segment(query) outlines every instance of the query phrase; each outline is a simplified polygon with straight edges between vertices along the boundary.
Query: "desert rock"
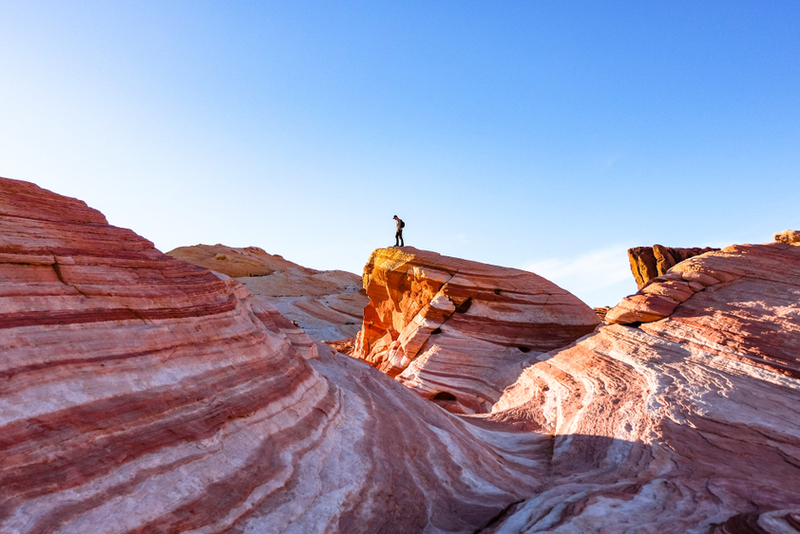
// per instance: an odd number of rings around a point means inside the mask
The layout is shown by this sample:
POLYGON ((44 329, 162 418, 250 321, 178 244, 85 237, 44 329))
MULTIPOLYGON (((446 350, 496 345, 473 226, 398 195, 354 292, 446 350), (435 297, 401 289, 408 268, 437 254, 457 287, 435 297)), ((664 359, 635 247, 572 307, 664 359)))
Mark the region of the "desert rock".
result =
POLYGON ((181 247, 168 251, 168 255, 234 278, 245 286, 256 299, 265 301, 276 308, 281 314, 298 325, 315 339, 332 340, 354 337, 360 329, 363 309, 369 301, 361 289, 361 280, 357 275, 344 271, 320 271, 301 266, 285 259, 279 255, 270 254, 258 247, 236 248, 218 244, 181 247))
POLYGON ((774 241, 787 244, 800 243, 800 231, 794 230, 787 230, 774 234, 774 241))
POLYGON ((494 433, 473 429, 363 363, 326 349, 305 359, 297 350, 306 351, 306 338, 272 308, 255 305, 246 288, 234 280, 165 255, 131 231, 109 226, 102 215, 79 201, 50 193, 29 183, 0 179, 0 450, 0 533, 104 534, 121 532, 300 532, 305 533, 472 532, 533 490, 538 481, 513 435, 486 441, 494 433))
POLYGON ((531 272, 482 264, 407 247, 380 249, 374 251, 364 270, 363 280, 370 302, 364 311, 364 325, 357 339, 354 356, 364 360, 426 397, 442 402, 449 409, 471 413, 486 411, 499 397, 504 387, 514 380, 520 369, 519 363, 538 353, 562 347, 591 332, 600 321, 594 311, 572 294, 531 272))
MULTIPOLYGON (((78 200, 56 195, 24 182, 0 180, 0 532, 77 534, 142 533, 502 533, 506 534, 616 532, 787 534, 800 529, 800 247, 780 243, 734 246, 677 264, 641 296, 674 301, 673 311, 654 321, 604 325, 565 347, 525 352, 515 379, 487 414, 454 416, 373 368, 320 344, 310 352, 308 337, 232 279, 164 255, 131 231, 109 226, 102 215, 78 200)), ((430 315, 468 313, 470 322, 498 316, 492 302, 466 304, 443 290, 450 277, 434 293, 452 302, 438 301, 430 315)), ((435 289, 437 268, 416 265, 418 290, 399 302, 435 289)), ((516 303, 534 298, 508 276, 506 291, 516 303)), ((520 313, 504 299, 505 321, 520 313)), ((477 266, 463 267, 478 288, 477 266)), ((512 330, 498 321, 497 337, 512 330)), ((464 342, 461 357, 473 348, 464 342)))
POLYGON ((639 290, 650 280, 665 273, 673 266, 691 257, 718 249, 708 247, 704 248, 671 248, 656 244, 652 247, 636 247, 628 250, 630 266, 639 290))
MULTIPOLYGON (((483 532, 523 533, 542 532, 608 532, 787 533, 800 529, 800 338, 800 249, 792 245, 738 245, 692 258, 673 268, 661 283, 681 281, 705 286, 677 304, 664 318, 637 326, 607 325, 570 347, 535 357, 492 410, 491 419, 554 434, 551 477, 535 498, 515 506, 499 523, 483 532)), ((687 291, 672 294, 682 300, 687 291)))

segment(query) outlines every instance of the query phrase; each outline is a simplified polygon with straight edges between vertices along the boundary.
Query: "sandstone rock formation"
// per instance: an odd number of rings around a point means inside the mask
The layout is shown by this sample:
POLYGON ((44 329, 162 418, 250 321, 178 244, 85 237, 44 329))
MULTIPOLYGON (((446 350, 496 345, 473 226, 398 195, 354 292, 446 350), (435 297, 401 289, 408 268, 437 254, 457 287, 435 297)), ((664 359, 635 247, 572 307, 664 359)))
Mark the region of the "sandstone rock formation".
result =
POLYGON ((360 329, 363 309, 369 300, 361 289, 361 280, 357 275, 344 271, 320 271, 304 267, 289 261, 278 255, 272 255, 257 247, 235 248, 217 244, 180 247, 166 253, 171 256, 234 278, 245 286, 256 301, 263 300, 274 307, 289 320, 294 321, 310 335, 317 339, 332 340, 354 337, 360 329))
MULTIPOLYGON (((0 180, 0 532, 17 534, 206 533, 453 533, 504 534, 616 532, 787 534, 800 531, 800 247, 786 244, 742 245, 690 259, 652 283, 680 302, 661 319, 603 326, 571 345, 546 352, 530 350, 517 378, 486 415, 452 416, 375 369, 321 345, 312 350, 307 337, 271 307, 262 307, 239 282, 163 255, 131 231, 108 226, 103 216, 79 201, 53 194, 26 182, 0 180)), ((426 268, 419 268, 418 287, 427 286, 426 268)), ((479 326, 481 314, 473 313, 469 321, 479 326)), ((475 328, 492 330, 496 319, 475 328)))
POLYGON ((642 313, 639 326, 606 325, 569 348, 536 357, 495 406, 489 418, 555 435, 548 481, 533 498, 515 506, 486 533, 566 532, 785 533, 800 532, 800 301, 800 247, 781 244, 735 246, 686 260, 647 286, 652 292, 641 297, 678 300, 649 318, 642 313))
POLYGON ((630 266, 639 290, 651 279, 664 274, 673 266, 691 257, 718 249, 708 247, 704 248, 671 248, 656 244, 652 247, 636 247, 628 250, 630 266))
POLYGON ((529 358, 531 352, 538 353, 562 347, 591 332, 599 322, 597 315, 576 297, 552 283, 530 272, 482 264, 405 247, 381 249, 374 251, 364 270, 363 280, 370 302, 364 311, 364 325, 357 338, 354 356, 364 360, 426 397, 439 401, 450 410, 467 413, 485 412, 499 397, 504 387, 512 382, 520 371, 519 363, 529 358))
POLYGON ((257 308, 243 285, 162 254, 130 231, 108 226, 103 216, 79 201, 55 195, 28 183, 0 179, 0 437, 0 533, 284 532, 289 533, 472 532, 530 492, 538 481, 530 468, 537 461, 519 455, 519 439, 470 428, 363 363, 322 349, 321 360, 301 358, 292 343, 304 335, 268 308, 257 308))
POLYGON ((794 230, 787 230, 774 234, 774 240, 777 242, 788 244, 800 243, 800 231, 794 230))

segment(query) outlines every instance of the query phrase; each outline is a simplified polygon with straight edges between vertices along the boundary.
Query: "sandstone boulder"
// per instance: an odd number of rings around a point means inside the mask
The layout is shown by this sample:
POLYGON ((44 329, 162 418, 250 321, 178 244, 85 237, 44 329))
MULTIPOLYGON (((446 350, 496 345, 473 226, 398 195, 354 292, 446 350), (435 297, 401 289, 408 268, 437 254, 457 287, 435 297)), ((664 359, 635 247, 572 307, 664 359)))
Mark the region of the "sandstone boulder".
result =
POLYGON ((630 266, 639 290, 650 280, 665 273, 675 265, 691 257, 718 249, 708 247, 704 248, 671 248, 656 244, 652 247, 636 247, 628 250, 630 266))
POLYGON ((439 401, 449 409, 469 413, 486 411, 519 371, 521 363, 535 354, 564 346, 591 332, 600 321, 594 311, 570 293, 531 272, 482 264, 406 247, 375 250, 364 270, 364 286, 370 301, 364 312, 363 327, 357 338, 354 356, 364 360, 426 397, 439 401))
POLYGON ((344 271, 320 271, 301 266, 285 259, 281 256, 270 254, 257 247, 237 248, 219 244, 181 247, 168 251, 168 255, 234 278, 248 289, 251 294, 273 306, 284 316, 294 322, 315 339, 332 340, 354 337, 360 329, 363 309, 369 301, 361 288, 361 279, 357 275, 344 271))
POLYGON ((794 230, 787 230, 774 234, 774 240, 777 242, 788 244, 800 243, 800 231, 794 230))

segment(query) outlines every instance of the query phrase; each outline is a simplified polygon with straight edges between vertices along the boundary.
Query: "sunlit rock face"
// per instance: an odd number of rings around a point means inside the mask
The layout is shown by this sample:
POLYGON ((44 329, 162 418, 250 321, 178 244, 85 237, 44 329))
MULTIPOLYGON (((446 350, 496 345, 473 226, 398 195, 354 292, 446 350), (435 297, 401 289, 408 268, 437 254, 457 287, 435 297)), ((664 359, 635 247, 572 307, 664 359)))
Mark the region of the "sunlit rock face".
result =
POLYGON ((774 239, 776 242, 788 244, 800 243, 800 231, 794 230, 787 230, 774 234, 774 239))
POLYGON ((764 245, 741 245, 689 259, 646 286, 644 296, 659 295, 675 300, 670 311, 660 318, 640 316, 637 326, 608 325, 568 348, 535 357, 492 410, 491 419, 513 424, 519 428, 554 434, 551 476, 536 497, 515 506, 498 524, 484 531, 509 533, 556 532, 792 533, 800 530, 800 292, 800 247, 776 243, 764 245))
POLYGON ((265 301, 316 339, 335 340, 354 337, 360 329, 363 309, 369 301, 361 289, 362 281, 357 275, 344 271, 320 271, 308 268, 286 260, 282 256, 270 254, 257 247, 235 248, 218 244, 180 247, 166 253, 171 256, 232 277, 244 285, 255 299, 265 301))
POLYGON ((687 259, 716 249, 708 247, 704 248, 675 248, 662 246, 657 244, 652 247, 637 247, 627 250, 632 273, 639 289, 648 283, 651 279, 664 274, 673 266, 687 259))
POLYGON ((311 354, 301 333, 272 309, 254 304, 246 289, 234 281, 165 255, 130 231, 109 226, 103 216, 77 200, 59 196, 24 182, 0 179, 0 488, 0 533, 120 533, 239 532, 276 533, 475 532, 509 505, 531 494, 538 483, 540 439, 476 429, 444 412, 367 365, 324 348, 311 354))
POLYGON ((520 363, 534 354, 564 346, 593 331, 599 320, 596 314, 575 296, 533 273, 483 264, 405 247, 381 249, 374 251, 364 270, 363 280, 370 302, 364 311, 364 323, 357 339, 354 356, 364 360, 426 397, 437 401, 450 410, 469 413, 484 412, 498 399, 504 387, 512 382, 521 370, 520 363))

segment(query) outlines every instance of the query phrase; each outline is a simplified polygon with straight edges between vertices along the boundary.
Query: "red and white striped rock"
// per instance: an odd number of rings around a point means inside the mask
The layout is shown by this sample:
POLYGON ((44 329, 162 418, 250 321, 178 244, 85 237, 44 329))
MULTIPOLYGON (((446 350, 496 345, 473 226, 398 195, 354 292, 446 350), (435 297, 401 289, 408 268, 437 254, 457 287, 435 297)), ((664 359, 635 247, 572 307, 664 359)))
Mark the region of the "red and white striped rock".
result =
POLYGON ((735 246, 688 260, 674 267, 661 283, 680 280, 705 286, 680 303, 667 317, 635 327, 616 325, 605 326, 572 347, 536 357, 495 406, 490 419, 554 434, 550 476, 536 497, 515 506, 497 525, 483 532, 524 533, 557 532, 782 533, 800 532, 800 315, 800 247, 781 244, 735 246))
POLYGON ((504 387, 512 382, 521 370, 519 364, 530 357, 530 351, 542 352, 566 345, 592 331, 600 321, 595 313, 575 296, 531 272, 488 265, 404 247, 375 250, 364 269, 363 280, 370 302, 364 311, 364 324, 357 338, 354 356, 364 360, 426 397, 441 401, 450 410, 468 413, 485 412, 499 397, 504 387))
MULTIPOLYGON (((605 325, 571 346, 546 353, 531 352, 521 375, 488 414, 458 417, 447 413, 376 370, 321 345, 316 358, 306 359, 291 345, 307 343, 269 307, 262 307, 239 283, 165 256, 130 231, 109 227, 102 216, 79 201, 52 194, 24 182, 0 179, 0 532, 80 534, 169 532, 238 533, 531 533, 535 532, 800 533, 800 247, 781 244, 731 247, 665 279, 685 282, 694 292, 664 318, 637 326, 605 325)), ((667 283, 662 294, 685 295, 667 283)))
POLYGON ((79 201, 56 195, 24 182, 0 179, 0 533, 304 532, 474 532, 507 506, 531 493, 537 483, 535 461, 517 452, 537 446, 534 439, 471 428, 363 363, 323 349, 322 360, 303 358, 292 345, 301 337, 272 308, 256 303, 241 284, 164 255, 130 231, 109 226, 102 215, 79 201))

